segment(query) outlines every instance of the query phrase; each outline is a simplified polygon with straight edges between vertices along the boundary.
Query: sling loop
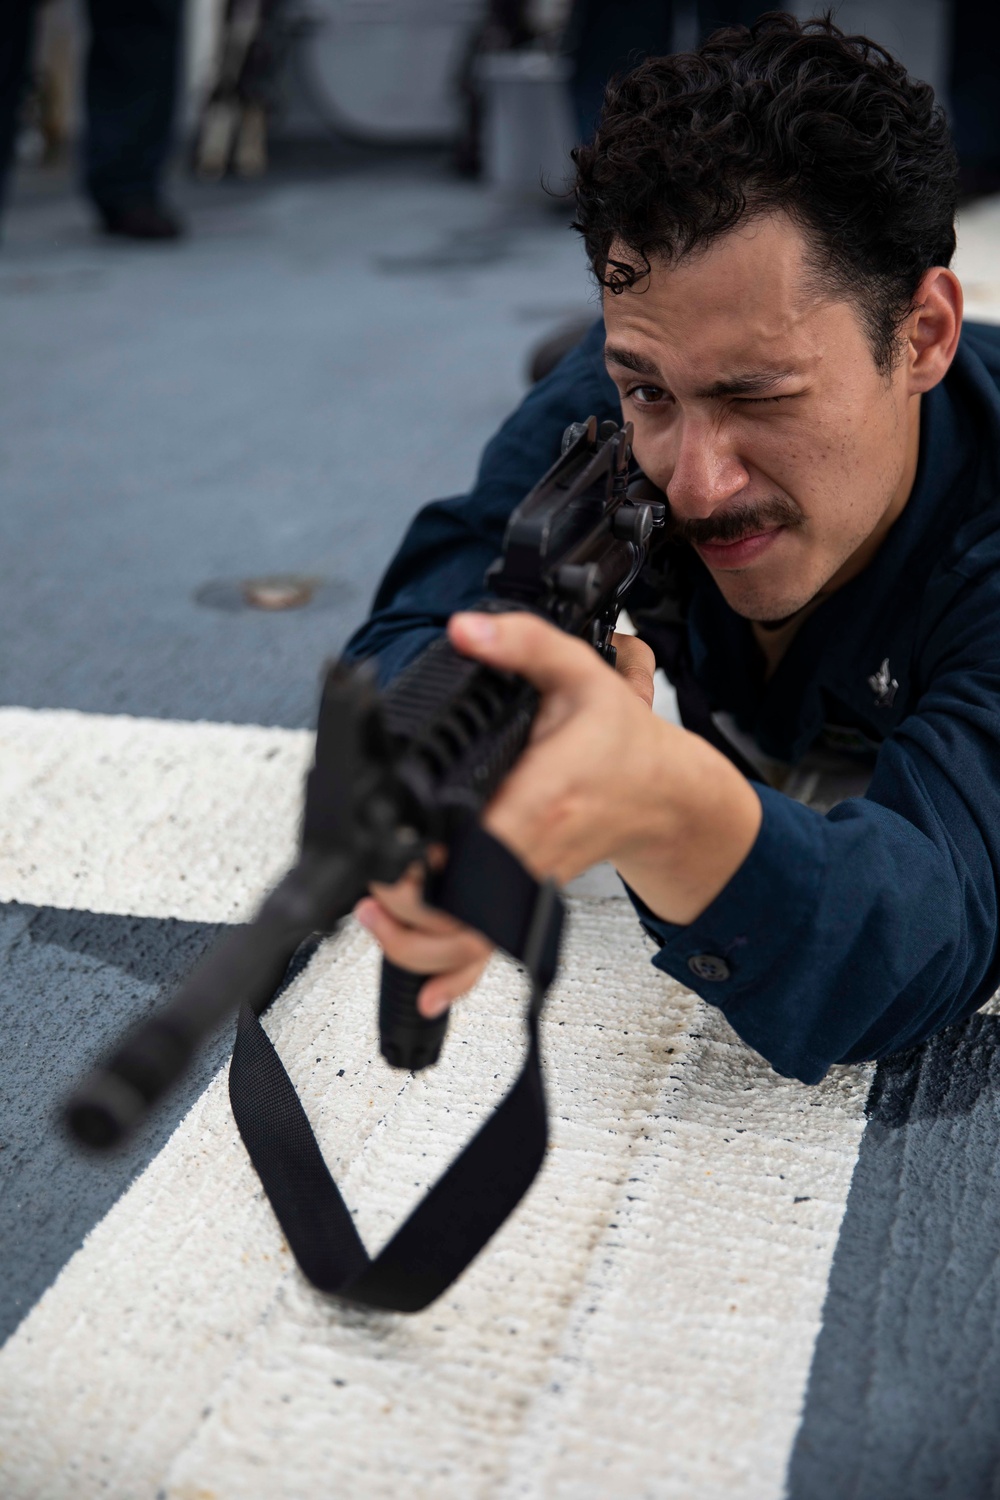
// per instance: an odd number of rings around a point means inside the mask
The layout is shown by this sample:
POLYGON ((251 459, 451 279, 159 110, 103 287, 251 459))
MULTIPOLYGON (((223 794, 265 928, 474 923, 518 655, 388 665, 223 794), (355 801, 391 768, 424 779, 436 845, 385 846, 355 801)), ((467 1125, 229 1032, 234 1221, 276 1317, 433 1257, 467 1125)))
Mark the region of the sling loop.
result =
POLYGON ((422 1310, 452 1284, 514 1209, 535 1178, 547 1151, 548 1131, 538 1026, 544 996, 556 973, 564 907, 553 882, 537 883, 510 851, 474 822, 467 823, 450 848, 447 864, 428 888, 432 903, 477 930, 525 966, 531 985, 525 1020, 529 1043, 521 1072, 498 1107, 375 1258, 370 1257, 355 1228, 352 1216, 327 1166, 294 1086, 254 1011, 246 1004, 241 1010, 229 1076, 230 1101, 244 1144, 300 1268, 317 1289, 368 1307, 410 1312, 422 1310))

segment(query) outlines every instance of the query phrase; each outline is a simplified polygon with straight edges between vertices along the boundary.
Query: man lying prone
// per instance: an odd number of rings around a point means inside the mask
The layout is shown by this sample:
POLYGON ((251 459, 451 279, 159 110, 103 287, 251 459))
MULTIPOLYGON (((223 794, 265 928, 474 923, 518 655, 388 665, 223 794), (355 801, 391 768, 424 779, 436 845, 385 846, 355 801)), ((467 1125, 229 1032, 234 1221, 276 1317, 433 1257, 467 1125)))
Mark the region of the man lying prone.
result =
MULTIPOLYGON (((445 627, 461 652, 527 677, 544 696, 531 745, 489 808, 485 823, 537 874, 565 882, 602 859, 614 863, 659 951, 652 962, 721 1008, 737 1032, 781 1073, 815 1082, 831 1064, 880 1056, 913 1043, 981 1006, 1000 982, 996 936, 1000 853, 1000 332, 962 323, 962 289, 949 267, 955 247, 956 160, 933 93, 875 45, 821 23, 776 16, 716 34, 696 53, 649 61, 610 86, 595 140, 576 151, 578 226, 603 295, 603 320, 527 399, 487 448, 473 493, 426 507, 415 520, 350 651, 376 658, 386 680, 445 627), (589 415, 633 422, 635 462, 668 499, 673 574, 646 573, 626 601, 640 638, 620 641, 617 673, 585 645, 528 616, 469 614, 512 509, 552 461, 565 426, 589 415), (655 655, 676 674, 680 662, 712 713, 772 764, 793 766, 831 746, 871 774, 867 792, 822 812, 738 771, 717 735, 691 732, 650 713, 655 655), (682 600, 684 651, 664 654, 665 621, 682 600)), ((416 877, 362 901, 358 913, 394 962, 430 976, 420 998, 424 1015, 437 1014, 473 984, 488 954, 482 938, 423 906, 416 877)))

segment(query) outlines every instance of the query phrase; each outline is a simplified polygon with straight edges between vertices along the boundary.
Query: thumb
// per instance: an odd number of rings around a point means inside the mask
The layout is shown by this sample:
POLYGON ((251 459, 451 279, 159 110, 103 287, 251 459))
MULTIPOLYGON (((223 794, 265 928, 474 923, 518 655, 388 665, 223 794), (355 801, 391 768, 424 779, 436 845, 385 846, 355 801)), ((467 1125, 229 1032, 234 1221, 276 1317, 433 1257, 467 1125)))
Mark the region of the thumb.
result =
POLYGON ((457 650, 492 667, 517 673, 544 693, 581 686, 601 669, 601 661, 591 647, 531 613, 518 611, 505 614, 461 613, 452 616, 448 626, 448 637, 457 650))

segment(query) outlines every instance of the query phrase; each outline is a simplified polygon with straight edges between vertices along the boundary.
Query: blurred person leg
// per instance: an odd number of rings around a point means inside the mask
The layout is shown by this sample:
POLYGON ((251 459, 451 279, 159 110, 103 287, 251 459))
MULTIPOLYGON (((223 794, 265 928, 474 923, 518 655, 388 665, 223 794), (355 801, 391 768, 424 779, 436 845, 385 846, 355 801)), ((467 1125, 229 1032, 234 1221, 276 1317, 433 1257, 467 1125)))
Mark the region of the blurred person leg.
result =
MULTIPOLYGON (((614 74, 628 71, 648 56, 661 55, 672 51, 675 23, 674 0, 573 0, 564 35, 563 50, 574 62, 569 88, 579 140, 588 141, 593 135, 601 109, 607 82, 614 74)), ((533 385, 544 379, 583 338, 594 322, 594 313, 587 312, 563 322, 529 351, 527 366, 528 379, 533 385)))
POLYGON ((593 134, 601 108, 606 84, 613 74, 630 70, 646 56, 667 54, 672 50, 675 20, 673 0, 574 0, 566 31, 565 49, 575 63, 570 89, 579 138, 587 141, 593 134))
POLYGON ((92 30, 86 70, 86 132, 84 150, 84 183, 108 232, 143 239, 174 239, 182 230, 176 215, 162 201, 162 180, 171 145, 178 86, 184 0, 87 0, 92 30))
POLYGON ((960 163, 960 183, 964 199, 1000 192, 1000 6, 993 4, 983 5, 980 0, 952 0, 952 50, 949 87, 951 124, 960 163))
POLYGON ((665 55, 674 50, 677 22, 693 11, 700 41, 720 27, 735 24, 749 25, 771 7, 763 0, 698 0, 688 5, 682 0, 574 0, 567 25, 565 48, 575 63, 571 92, 580 138, 587 141, 594 132, 608 78, 617 73, 628 71, 646 57, 665 55))
MULTIPOLYGON (((719 28, 734 25, 750 26, 761 15, 773 9, 791 8, 769 4, 764 0, 700 0, 697 10, 699 42, 703 41, 719 28)), ((817 5, 817 13, 824 8, 817 5)))
POLYGON ((0 211, 3 206, 7 182, 11 171, 20 112, 24 98, 35 28, 36 0, 0 0, 0 211))

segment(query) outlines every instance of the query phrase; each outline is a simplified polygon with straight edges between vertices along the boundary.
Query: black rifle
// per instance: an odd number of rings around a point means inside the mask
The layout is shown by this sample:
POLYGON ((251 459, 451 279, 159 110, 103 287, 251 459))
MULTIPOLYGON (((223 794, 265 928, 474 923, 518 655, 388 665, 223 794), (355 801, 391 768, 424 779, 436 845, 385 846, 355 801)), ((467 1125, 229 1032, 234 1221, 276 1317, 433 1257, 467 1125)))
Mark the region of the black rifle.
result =
MULTIPOLYGON (((443 636, 434 642, 380 695, 366 669, 335 665, 328 671, 321 704, 314 763, 307 780, 300 857, 247 926, 236 929, 198 965, 169 1003, 137 1030, 83 1083, 67 1106, 68 1126, 79 1141, 101 1149, 117 1143, 181 1075, 196 1049, 228 1014, 242 1011, 230 1084, 238 1124, 298 1259, 315 1284, 377 1305, 420 1307, 448 1283, 497 1226, 483 1227, 496 1206, 480 1208, 450 1270, 425 1271, 401 1294, 399 1264, 372 1283, 372 1265, 355 1233, 351 1266, 328 1270, 329 1245, 316 1250, 316 1233, 337 1239, 340 1261, 354 1225, 302 1226, 302 1200, 335 1189, 290 1084, 257 1019, 273 998, 298 947, 315 933, 331 933, 375 881, 393 883, 434 845, 444 845, 448 862, 428 884, 428 899, 474 926, 526 965, 534 987, 528 1025, 537 1052, 536 1021, 544 990, 556 969, 561 904, 552 887, 539 887, 514 857, 481 829, 478 817, 525 747, 538 704, 538 692, 523 679, 462 657, 443 636), (270 1162, 263 1160, 274 1145, 273 1120, 262 1120, 253 1095, 263 1087, 270 1107, 285 1110, 291 1136, 270 1162)), ((665 522, 665 505, 628 488, 631 428, 592 419, 566 429, 561 457, 510 516, 501 556, 486 574, 488 593, 477 607, 489 611, 530 610, 591 643, 613 665, 612 635, 624 594, 646 561, 654 531, 665 522)), ((438 1060, 448 1016, 430 1022, 417 1014, 416 997, 427 975, 413 975, 384 960, 379 1011, 381 1052, 395 1068, 420 1069, 438 1060)), ((502 1115, 525 1083, 524 1073, 482 1134, 502 1115)), ((516 1203, 538 1168, 511 1189, 516 1203)), ((403 1244, 396 1259, 414 1259, 414 1245, 403 1244)), ((471 1146, 422 1206, 468 1158, 471 1146)))

